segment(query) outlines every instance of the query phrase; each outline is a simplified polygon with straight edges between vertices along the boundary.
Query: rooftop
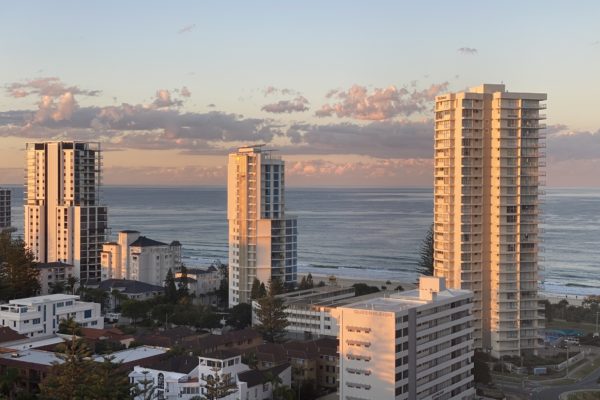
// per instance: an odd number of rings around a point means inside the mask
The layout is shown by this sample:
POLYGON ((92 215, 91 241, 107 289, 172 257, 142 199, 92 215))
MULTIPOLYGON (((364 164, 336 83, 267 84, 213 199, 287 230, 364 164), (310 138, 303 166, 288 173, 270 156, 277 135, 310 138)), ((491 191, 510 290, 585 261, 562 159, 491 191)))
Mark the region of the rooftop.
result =
MULTIPOLYGON (((140 346, 139 347, 131 348, 110 354, 111 357, 114 357, 113 362, 118 363, 122 362, 124 364, 144 359, 150 357, 161 355, 167 353, 168 349, 160 347, 140 346)), ((101 362, 104 360, 104 356, 96 356, 93 361, 101 362)))
POLYGON ((8 302, 11 304, 22 305, 26 305, 31 306, 35 304, 40 304, 48 302, 54 302, 64 300, 79 300, 79 295, 57 294, 50 294, 41 296, 27 298, 11 300, 8 302))
POLYGON ((165 246, 169 246, 165 243, 161 242, 148 238, 144 236, 140 236, 139 238, 132 243, 131 243, 130 247, 146 247, 165 246))
POLYGON ((152 292, 159 291, 164 291, 164 287, 150 284, 148 283, 133 280, 119 279, 106 279, 108 280, 101 281, 99 285, 99 289, 111 291, 114 289, 116 289, 126 294, 132 294, 152 292))
POLYGON ((263 383, 268 382, 271 377, 280 375, 283 372, 290 367, 290 363, 284 363, 265 370, 253 370, 253 369, 239 373, 238 376, 238 380, 247 383, 248 388, 251 388, 255 386, 265 384, 263 383))
POLYGON ((65 268, 71 268, 75 267, 71 264, 69 264, 61 262, 49 262, 47 263, 40 263, 35 265, 35 268, 41 269, 58 268, 62 267, 65 268))
POLYGON ((25 339, 28 337, 26 335, 20 334, 17 332, 8 327, 0 326, 0 343, 4 343, 21 340, 25 339))
POLYGON ((184 374, 188 374, 194 370, 199 364, 199 360, 198 357, 186 355, 177 355, 164 359, 152 364, 152 369, 171 372, 175 372, 184 374))

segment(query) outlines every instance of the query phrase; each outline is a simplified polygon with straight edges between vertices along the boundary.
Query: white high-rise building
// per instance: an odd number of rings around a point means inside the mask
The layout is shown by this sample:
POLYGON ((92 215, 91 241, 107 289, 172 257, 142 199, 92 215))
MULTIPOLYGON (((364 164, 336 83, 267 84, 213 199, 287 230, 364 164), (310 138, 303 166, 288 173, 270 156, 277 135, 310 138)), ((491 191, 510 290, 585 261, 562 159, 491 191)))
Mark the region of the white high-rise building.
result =
POLYGON ((255 277, 266 285, 270 279, 276 278, 286 285, 294 285, 297 279, 297 219, 285 214, 285 179, 284 162, 271 151, 264 149, 260 146, 242 147, 235 153, 229 154, 228 171, 228 210, 229 232, 229 306, 250 301, 250 294, 253 281, 255 277))
POLYGON ((7 228, 11 228, 11 190, 4 188, 0 188, 0 231, 7 228))
POLYGON ((473 380, 472 295, 470 291, 446 288, 443 278, 421 277, 418 289, 383 297, 373 298, 338 308, 340 366, 340 399, 348 400, 353 399, 404 400, 423 399, 456 400, 473 399, 475 395, 473 380))
POLYGON ((27 164, 26 187, 24 210, 24 237, 26 245, 33 253, 37 261, 44 263, 53 262, 62 262, 74 265, 76 275, 83 284, 95 283, 100 280, 100 250, 106 239, 107 223, 107 207, 100 205, 101 171, 102 161, 99 143, 69 142, 41 142, 27 144, 27 164))
POLYGON ((467 289, 474 292, 474 330, 475 346, 491 352, 494 357, 521 355, 525 352, 535 352, 541 342, 540 331, 544 326, 544 320, 537 296, 540 192, 539 187, 543 184, 544 148, 543 120, 546 115, 539 113, 545 106, 546 94, 507 92, 504 85, 485 84, 463 92, 446 94, 436 97, 435 121, 434 259, 435 275, 445 277, 448 287, 467 289))

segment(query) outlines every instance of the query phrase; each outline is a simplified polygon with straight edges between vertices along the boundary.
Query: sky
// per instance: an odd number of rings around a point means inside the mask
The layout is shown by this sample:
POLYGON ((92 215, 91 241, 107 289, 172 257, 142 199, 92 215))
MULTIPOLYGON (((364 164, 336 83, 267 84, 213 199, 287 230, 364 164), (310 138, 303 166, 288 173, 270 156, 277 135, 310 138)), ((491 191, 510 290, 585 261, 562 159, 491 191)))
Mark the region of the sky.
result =
POLYGON ((106 1, 7 1, 0 17, 0 184, 22 183, 25 142, 39 140, 89 140, 103 143, 105 184, 172 185, 226 185, 226 154, 240 145, 263 143, 279 151, 287 163, 287 183, 294 186, 428 186, 432 185, 433 123, 432 103, 436 95, 486 83, 505 83, 509 91, 547 93, 547 182, 549 186, 600 186, 600 124, 595 97, 600 84, 600 1, 504 1, 500 2, 444 1, 106 1))

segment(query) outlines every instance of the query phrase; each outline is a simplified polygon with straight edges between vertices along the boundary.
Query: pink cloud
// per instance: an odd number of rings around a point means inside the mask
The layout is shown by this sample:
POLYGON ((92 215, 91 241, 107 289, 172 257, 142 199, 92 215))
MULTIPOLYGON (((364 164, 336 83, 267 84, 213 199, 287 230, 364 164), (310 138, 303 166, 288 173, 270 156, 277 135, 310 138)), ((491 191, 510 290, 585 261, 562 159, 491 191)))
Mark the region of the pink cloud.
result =
POLYGON ((303 112, 309 109, 308 105, 309 103, 307 99, 303 96, 299 96, 291 100, 282 100, 275 103, 268 104, 262 107, 262 110, 271 113, 282 113, 303 112))
POLYGON ((326 117, 335 115, 340 118, 346 117, 361 120, 379 121, 393 118, 400 115, 406 116, 425 111, 435 96, 447 88, 448 82, 435 84, 426 89, 419 91, 415 89, 411 91, 405 88, 399 88, 392 86, 385 88, 376 88, 371 92, 364 86, 354 85, 346 91, 335 90, 327 93, 326 97, 338 99, 337 103, 323 105, 320 110, 316 111, 315 115, 319 117, 326 117))

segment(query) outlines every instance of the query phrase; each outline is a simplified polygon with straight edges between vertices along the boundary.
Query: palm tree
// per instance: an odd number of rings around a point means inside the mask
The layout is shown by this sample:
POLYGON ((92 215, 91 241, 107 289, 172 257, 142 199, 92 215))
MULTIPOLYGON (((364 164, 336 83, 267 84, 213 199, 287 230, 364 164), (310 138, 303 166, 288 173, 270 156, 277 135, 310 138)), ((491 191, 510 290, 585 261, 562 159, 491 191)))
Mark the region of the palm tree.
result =
POLYGON ((67 280, 66 285, 66 289, 73 295, 75 294, 75 290, 76 286, 79 281, 79 279, 73 276, 70 276, 67 280))

